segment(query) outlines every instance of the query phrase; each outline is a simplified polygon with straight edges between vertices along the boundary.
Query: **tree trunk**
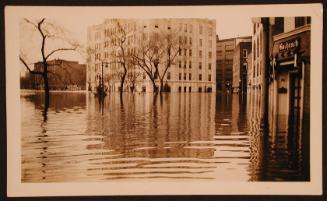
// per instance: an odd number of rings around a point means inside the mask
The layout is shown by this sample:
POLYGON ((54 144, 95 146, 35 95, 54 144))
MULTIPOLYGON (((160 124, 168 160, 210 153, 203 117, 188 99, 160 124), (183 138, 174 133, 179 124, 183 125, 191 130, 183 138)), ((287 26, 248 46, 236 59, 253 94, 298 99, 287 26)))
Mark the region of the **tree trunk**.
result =
POLYGON ((44 121, 47 121, 47 114, 49 106, 49 98, 50 100, 49 93, 49 89, 48 76, 47 72, 44 72, 43 75, 44 88, 45 96, 44 105, 44 109, 43 113, 44 121))
POLYGON ((164 90, 163 79, 161 79, 160 82, 160 93, 162 92, 166 92, 164 90))
POLYGON ((153 88, 153 92, 156 93, 158 92, 155 82, 155 80, 151 80, 152 82, 153 88))
POLYGON ((123 89, 125 80, 127 74, 127 70, 125 70, 123 76, 121 78, 120 91, 120 95, 122 98, 123 91, 124 87, 123 89))

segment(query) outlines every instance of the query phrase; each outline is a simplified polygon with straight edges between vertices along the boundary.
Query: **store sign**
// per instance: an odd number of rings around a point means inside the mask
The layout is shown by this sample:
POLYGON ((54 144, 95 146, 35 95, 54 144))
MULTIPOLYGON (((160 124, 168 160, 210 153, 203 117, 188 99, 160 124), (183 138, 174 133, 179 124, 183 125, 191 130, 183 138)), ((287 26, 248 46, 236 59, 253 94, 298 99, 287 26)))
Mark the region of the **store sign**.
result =
POLYGON ((279 52, 287 51, 293 49, 298 48, 300 45, 300 40, 298 39, 294 39, 292 40, 286 41, 279 44, 279 52))

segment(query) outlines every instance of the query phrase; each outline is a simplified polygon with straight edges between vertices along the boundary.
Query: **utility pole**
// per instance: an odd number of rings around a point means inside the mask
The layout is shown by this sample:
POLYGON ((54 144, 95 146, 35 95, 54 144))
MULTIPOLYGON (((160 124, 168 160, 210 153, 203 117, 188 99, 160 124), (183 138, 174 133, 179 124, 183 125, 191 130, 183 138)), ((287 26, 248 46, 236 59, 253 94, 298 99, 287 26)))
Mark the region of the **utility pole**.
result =
POLYGON ((271 31, 269 19, 268 17, 264 17, 266 18, 261 18, 261 22, 263 26, 263 44, 262 42, 263 48, 263 54, 262 52, 263 57, 264 65, 262 65, 261 78, 261 98, 262 102, 261 107, 261 119, 260 126, 262 130, 267 131, 269 130, 268 108, 269 102, 269 82, 270 62, 270 52, 271 40, 270 42, 271 36, 271 31))

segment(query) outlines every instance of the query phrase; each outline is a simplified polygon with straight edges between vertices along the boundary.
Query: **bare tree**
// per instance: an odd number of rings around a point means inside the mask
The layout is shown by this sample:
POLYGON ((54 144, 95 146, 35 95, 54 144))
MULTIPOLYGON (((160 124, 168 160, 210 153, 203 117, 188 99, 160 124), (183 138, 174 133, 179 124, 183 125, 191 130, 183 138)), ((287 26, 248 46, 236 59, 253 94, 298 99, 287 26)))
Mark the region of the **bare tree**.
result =
POLYGON ((119 65, 120 65, 121 69, 119 69, 116 73, 120 80, 120 95, 122 96, 123 91, 124 89, 124 85, 126 78, 128 70, 128 67, 131 62, 131 54, 132 54, 129 48, 127 42, 128 38, 128 33, 129 33, 123 20, 115 19, 114 21, 115 25, 113 30, 110 34, 111 38, 111 43, 114 48, 111 54, 112 61, 109 63, 115 63, 119 65))
POLYGON ((151 81, 153 86, 153 90, 156 94, 158 91, 158 89, 156 85, 156 81, 158 77, 159 73, 159 68, 160 60, 162 57, 163 53, 162 48, 160 48, 159 34, 155 33, 149 34, 148 38, 145 33, 143 33, 142 38, 142 40, 139 45, 137 50, 134 52, 133 57, 133 64, 137 66, 143 70, 147 75, 151 81))
POLYGON ((158 75, 160 82, 160 92, 164 92, 164 86, 163 84, 166 77, 167 72, 170 67, 175 64, 176 59, 181 50, 179 41, 177 39, 177 33, 173 33, 171 30, 167 30, 169 31, 161 32, 160 39, 160 46, 162 54, 160 55, 163 57, 159 60, 163 61, 157 66, 160 66, 160 69, 157 69, 158 75))
POLYGON ((129 68, 126 79, 128 84, 129 84, 131 92, 133 93, 135 89, 136 84, 139 80, 139 79, 142 74, 137 68, 135 65, 133 65, 130 67, 129 68))
POLYGON ((147 37, 147 33, 143 33, 141 45, 140 44, 139 48, 133 56, 134 60, 134 64, 140 67, 148 76, 152 83, 154 92, 158 92, 158 89, 156 85, 156 80, 159 79, 160 85, 160 92, 164 92, 164 81, 166 78, 167 72, 170 67, 175 64, 175 61, 180 50, 180 45, 177 39, 178 34, 170 30, 161 30, 156 32, 150 33, 147 37))
MULTIPOLYGON (((42 77, 43 81, 44 88, 45 94, 45 113, 49 105, 49 84, 48 75, 50 71, 48 70, 49 64, 48 62, 54 54, 64 51, 74 51, 79 47, 78 43, 65 37, 64 32, 62 28, 53 24, 49 22, 44 18, 38 21, 34 22, 31 20, 25 18, 22 22, 29 25, 32 27, 32 31, 39 33, 39 40, 42 41, 38 51, 40 55, 42 66, 40 69, 33 69, 31 68, 26 55, 29 53, 21 49, 19 59, 29 72, 30 74, 42 77), (50 49, 47 45, 50 40, 60 40, 65 41, 65 47, 57 47, 50 49)), ((24 43, 28 43, 28 41, 24 41, 24 43)), ((32 44, 35 41, 31 41, 32 44)))

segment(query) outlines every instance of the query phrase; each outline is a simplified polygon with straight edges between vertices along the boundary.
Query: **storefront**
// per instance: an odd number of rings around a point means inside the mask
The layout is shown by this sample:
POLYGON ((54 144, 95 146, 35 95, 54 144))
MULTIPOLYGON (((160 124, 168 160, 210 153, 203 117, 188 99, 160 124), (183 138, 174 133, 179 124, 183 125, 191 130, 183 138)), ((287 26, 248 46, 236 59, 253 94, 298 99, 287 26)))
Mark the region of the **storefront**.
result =
POLYGON ((285 133, 298 133, 309 129, 310 106, 310 26, 305 26, 290 32, 280 34, 273 38, 274 40, 272 52, 270 73, 269 94, 269 117, 272 132, 285 133))

